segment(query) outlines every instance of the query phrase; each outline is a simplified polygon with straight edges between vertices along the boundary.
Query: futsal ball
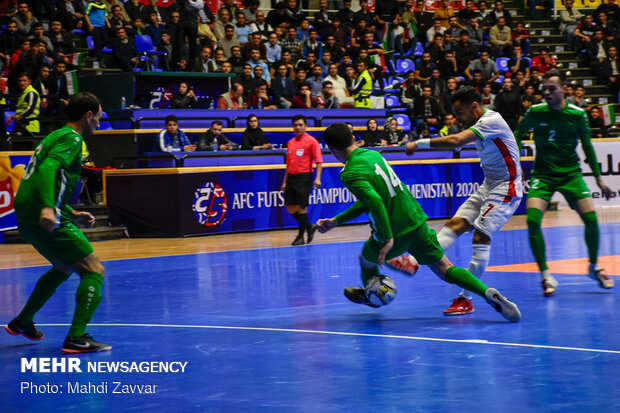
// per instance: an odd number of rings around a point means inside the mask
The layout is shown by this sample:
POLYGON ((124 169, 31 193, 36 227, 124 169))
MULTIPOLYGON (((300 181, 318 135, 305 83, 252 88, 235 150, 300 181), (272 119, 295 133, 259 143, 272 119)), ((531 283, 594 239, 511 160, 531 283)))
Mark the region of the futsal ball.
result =
POLYGON ((397 286, 393 279, 385 275, 380 275, 372 278, 366 286, 366 295, 371 303, 378 306, 384 306, 390 303, 395 298, 397 291, 397 286))

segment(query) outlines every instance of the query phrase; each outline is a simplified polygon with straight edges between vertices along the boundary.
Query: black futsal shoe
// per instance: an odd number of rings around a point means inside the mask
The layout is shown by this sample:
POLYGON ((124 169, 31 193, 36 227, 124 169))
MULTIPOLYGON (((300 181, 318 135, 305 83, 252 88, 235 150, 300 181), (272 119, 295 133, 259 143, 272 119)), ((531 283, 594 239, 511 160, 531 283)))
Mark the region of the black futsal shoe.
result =
POLYGON ((317 227, 315 224, 311 224, 307 229, 307 244, 310 244, 312 241, 315 233, 317 229, 317 227))
POLYGON ((87 332, 83 336, 78 339, 72 339, 67 337, 61 350, 66 353, 83 353, 98 352, 109 351, 113 348, 111 345, 100 343, 95 340, 87 332))
POLYGON ((298 235, 292 243, 291 245, 301 245, 305 244, 304 238, 303 237, 303 233, 302 233, 298 235))
POLYGON ((5 326, 7 332, 12 335, 22 335, 27 338, 31 340, 36 341, 43 339, 44 335, 41 331, 34 326, 34 323, 27 325, 22 324, 17 318, 14 318, 9 324, 5 326))
POLYGON ((344 294, 346 298, 347 298, 352 302, 358 304, 363 304, 373 308, 377 308, 381 307, 371 303, 367 297, 365 290, 363 288, 353 287, 346 287, 344 290, 344 294))

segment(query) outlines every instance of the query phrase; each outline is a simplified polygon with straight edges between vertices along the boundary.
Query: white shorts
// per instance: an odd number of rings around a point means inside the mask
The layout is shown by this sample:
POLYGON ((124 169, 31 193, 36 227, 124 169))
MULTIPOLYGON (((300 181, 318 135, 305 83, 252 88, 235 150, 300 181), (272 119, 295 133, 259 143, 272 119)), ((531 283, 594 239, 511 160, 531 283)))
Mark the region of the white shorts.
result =
POLYGON ((520 204, 522 197, 514 195, 510 201, 505 202, 506 196, 508 192, 508 183, 502 183, 490 188, 484 182, 479 188, 477 192, 468 198, 460 207, 456 212, 455 217, 463 218, 476 229, 490 237, 495 232, 501 229, 508 220, 514 213, 520 204))

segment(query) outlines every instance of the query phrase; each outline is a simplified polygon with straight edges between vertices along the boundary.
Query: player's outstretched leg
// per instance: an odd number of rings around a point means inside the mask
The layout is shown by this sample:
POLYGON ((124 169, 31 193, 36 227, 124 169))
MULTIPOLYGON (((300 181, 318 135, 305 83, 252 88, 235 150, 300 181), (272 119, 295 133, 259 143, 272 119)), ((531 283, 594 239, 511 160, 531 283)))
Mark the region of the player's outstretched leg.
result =
POLYGON ((605 270, 599 267, 597 263, 598 257, 599 239, 600 237, 596 211, 590 211, 582 214, 580 214, 585 226, 585 239, 588 249, 590 262, 590 266, 588 272, 589 277, 599 282, 599 284, 602 288, 609 289, 614 287, 614 281, 606 274, 605 270))
MULTIPOLYGON (((472 258, 468 266, 468 271, 472 273, 478 280, 487 268, 490 257, 490 245, 486 244, 472 244, 472 258)), ((472 293, 466 289, 463 289, 458 297, 454 299, 451 306, 444 310, 444 315, 449 316, 470 314, 475 311, 472 300, 472 293)))
POLYGON ((5 328, 7 332, 13 335, 21 335, 32 340, 41 340, 44 334, 34 326, 34 316, 54 294, 59 286, 71 276, 53 267, 42 275, 37 282, 33 291, 24 307, 18 316, 9 323, 5 328))
POLYGON ((478 279, 470 272, 464 269, 452 265, 445 255, 440 261, 430 265, 434 273, 447 282, 455 284, 476 294, 482 297, 501 314, 507 320, 511 322, 518 322, 521 318, 521 314, 516 304, 502 296, 496 289, 487 287, 483 282, 478 279))

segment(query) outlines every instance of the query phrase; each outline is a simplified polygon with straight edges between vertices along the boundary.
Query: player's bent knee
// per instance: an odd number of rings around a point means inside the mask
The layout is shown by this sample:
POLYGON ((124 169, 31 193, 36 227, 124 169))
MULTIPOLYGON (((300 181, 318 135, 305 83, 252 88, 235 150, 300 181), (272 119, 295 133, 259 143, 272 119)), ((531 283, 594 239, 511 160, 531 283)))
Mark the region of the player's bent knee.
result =
POLYGON ((490 245, 491 241, 491 237, 488 235, 477 229, 476 229, 473 236, 473 244, 477 244, 490 245))
POLYGON ((105 273, 105 268, 97 256, 93 253, 88 256, 73 265, 73 267, 77 273, 81 276, 88 273, 97 273, 104 277, 105 273))
POLYGON ((439 277, 440 279, 445 280, 446 274, 449 268, 451 268, 453 265, 449 259, 444 255, 440 260, 430 265, 429 266, 433 273, 439 277))

